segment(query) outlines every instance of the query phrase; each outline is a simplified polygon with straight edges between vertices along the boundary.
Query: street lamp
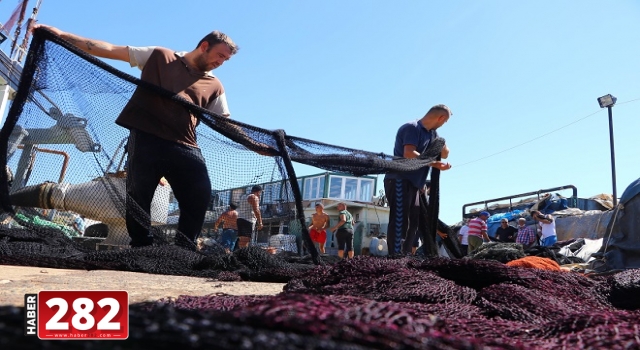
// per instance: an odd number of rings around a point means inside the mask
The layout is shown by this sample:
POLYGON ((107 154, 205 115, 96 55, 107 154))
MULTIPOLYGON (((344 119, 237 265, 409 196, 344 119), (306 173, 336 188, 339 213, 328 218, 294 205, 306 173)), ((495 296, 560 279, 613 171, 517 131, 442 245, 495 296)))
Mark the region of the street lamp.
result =
POLYGON ((610 94, 606 95, 598 98, 598 102, 601 108, 608 108, 609 124, 610 143, 611 159, 612 176, 613 194, 613 203, 614 209, 617 205, 616 179, 615 166, 615 157, 614 142, 613 129, 612 112, 612 108, 615 104, 618 99, 610 94))

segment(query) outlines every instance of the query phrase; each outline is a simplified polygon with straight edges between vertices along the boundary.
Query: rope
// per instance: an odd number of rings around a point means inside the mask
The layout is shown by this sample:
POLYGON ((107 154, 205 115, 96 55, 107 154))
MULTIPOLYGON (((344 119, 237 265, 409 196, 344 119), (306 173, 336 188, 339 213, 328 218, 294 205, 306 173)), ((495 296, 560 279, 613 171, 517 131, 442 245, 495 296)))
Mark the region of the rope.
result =
POLYGON ((605 233, 605 237, 602 238, 605 239, 605 247, 603 253, 603 257, 605 253, 606 254, 613 229, 615 226, 615 222, 619 211, 622 206, 622 204, 618 204, 614 210, 614 214, 613 214, 609 224, 610 229, 605 233))

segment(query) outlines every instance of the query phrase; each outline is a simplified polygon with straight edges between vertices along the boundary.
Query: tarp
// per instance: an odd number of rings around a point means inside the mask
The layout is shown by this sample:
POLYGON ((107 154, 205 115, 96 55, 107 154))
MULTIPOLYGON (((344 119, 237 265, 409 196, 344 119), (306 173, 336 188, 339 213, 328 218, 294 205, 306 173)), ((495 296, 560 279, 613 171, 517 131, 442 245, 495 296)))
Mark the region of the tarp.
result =
POLYGON ((571 250, 574 244, 568 245, 561 248, 557 253, 569 257, 577 257, 581 259, 586 263, 592 259, 592 255, 600 250, 602 246, 603 239, 601 238, 599 239, 584 239, 576 241, 575 244, 582 244, 581 247, 574 251, 571 250))
POLYGON ((607 228, 613 216, 614 211, 601 211, 597 210, 583 211, 575 208, 571 208, 566 210, 551 213, 556 219, 556 226, 557 240, 562 241, 577 238, 584 238, 593 240, 603 238, 607 232, 607 228))
POLYGON ((600 271, 605 271, 623 269, 633 269, 640 268, 640 178, 631 183, 626 189, 621 197, 620 202, 613 211, 613 216, 607 227, 602 248, 598 253, 593 255, 598 258, 592 265, 595 270, 600 271))

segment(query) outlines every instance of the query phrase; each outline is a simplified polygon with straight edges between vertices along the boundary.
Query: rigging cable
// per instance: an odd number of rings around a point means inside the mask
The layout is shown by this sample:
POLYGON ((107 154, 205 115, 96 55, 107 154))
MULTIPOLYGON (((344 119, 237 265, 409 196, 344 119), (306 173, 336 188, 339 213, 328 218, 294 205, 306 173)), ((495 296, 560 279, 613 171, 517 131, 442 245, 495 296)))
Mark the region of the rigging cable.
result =
MULTIPOLYGON (((491 154, 456 166, 457 168, 481 161, 486 159, 506 152, 524 145, 532 142, 556 132, 566 128, 570 126, 586 119, 602 111, 600 108, 599 110, 579 119, 541 135, 529 140, 505 149, 491 154)), ((635 99, 623 102, 616 104, 619 105, 634 102, 640 100, 640 98, 635 99)))

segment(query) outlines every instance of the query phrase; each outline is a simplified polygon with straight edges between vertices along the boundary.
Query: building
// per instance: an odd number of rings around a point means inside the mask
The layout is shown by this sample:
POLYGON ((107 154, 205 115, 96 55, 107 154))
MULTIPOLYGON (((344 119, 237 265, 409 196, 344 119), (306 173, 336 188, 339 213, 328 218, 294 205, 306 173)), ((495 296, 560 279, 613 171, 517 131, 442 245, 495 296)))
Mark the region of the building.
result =
MULTIPOLYGON (((327 172, 318 174, 300 177, 298 181, 302 192, 304 213, 308 224, 310 224, 311 216, 315 211, 315 203, 323 203, 325 212, 331 217, 331 226, 339 221, 338 215, 337 204, 344 201, 348 210, 353 216, 356 223, 354 230, 354 250, 356 255, 362 254, 362 248, 368 248, 371 237, 376 237, 382 233, 386 233, 389 219, 389 208, 383 205, 375 195, 377 191, 377 178, 372 176, 364 176, 358 177, 346 174, 327 172)), ((326 250, 328 254, 336 254, 338 248, 332 248, 334 237, 328 231, 326 250)), ((300 232, 291 231, 300 236, 300 232)))
MULTIPOLYGON (((385 233, 388 224, 389 210, 375 195, 377 190, 377 178, 372 176, 364 176, 358 177, 346 174, 330 172, 299 177, 298 182, 302 195, 302 202, 306 224, 310 224, 311 216, 315 211, 315 203, 322 203, 331 219, 331 226, 339 220, 337 206, 338 202, 345 202, 356 223, 354 231, 354 250, 356 255, 362 254, 362 247, 368 247, 372 237, 385 233)), ((257 243, 261 245, 268 245, 269 237, 276 234, 290 234, 296 236, 298 251, 302 248, 301 234, 302 230, 298 221, 295 217, 295 199, 286 179, 260 184, 263 188, 260 205, 264 227, 258 235, 257 243)), ((249 184, 242 187, 217 191, 213 191, 211 203, 207 216, 204 229, 210 233, 216 219, 228 206, 230 202, 239 203, 246 198, 254 184, 249 184)), ((328 231, 326 250, 329 254, 337 254, 337 248, 331 248, 335 237, 328 231)))

